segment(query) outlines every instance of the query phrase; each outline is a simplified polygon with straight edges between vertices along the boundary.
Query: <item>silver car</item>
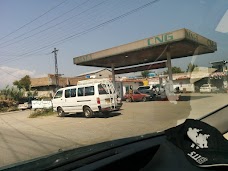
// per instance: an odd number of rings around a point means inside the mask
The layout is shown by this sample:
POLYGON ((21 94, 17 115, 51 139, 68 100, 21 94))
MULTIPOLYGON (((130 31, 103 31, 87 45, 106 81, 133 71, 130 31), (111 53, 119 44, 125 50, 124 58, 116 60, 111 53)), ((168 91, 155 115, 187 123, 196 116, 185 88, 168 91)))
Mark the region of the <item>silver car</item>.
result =
POLYGON ((214 86, 211 84, 203 84, 200 88, 200 93, 215 93, 219 91, 219 89, 215 86, 214 86))

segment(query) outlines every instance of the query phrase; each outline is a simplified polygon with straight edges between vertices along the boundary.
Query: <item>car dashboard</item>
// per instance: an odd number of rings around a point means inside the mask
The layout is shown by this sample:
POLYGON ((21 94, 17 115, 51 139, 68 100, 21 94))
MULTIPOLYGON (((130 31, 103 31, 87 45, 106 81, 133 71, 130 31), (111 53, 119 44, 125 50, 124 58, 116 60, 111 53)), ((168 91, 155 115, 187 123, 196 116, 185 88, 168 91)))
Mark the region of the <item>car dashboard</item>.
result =
MULTIPOLYGON (((156 132, 158 133, 149 134, 106 142, 66 151, 59 152, 55 154, 30 161, 25 162, 15 165, 1 168, 7 170, 46 170, 64 171, 77 170, 114 170, 168 170, 172 169, 179 170, 196 170, 209 170, 207 168, 200 168, 192 165, 184 160, 184 156, 180 150, 173 146, 170 146, 173 148, 167 148, 167 138, 164 132, 156 132), (164 151, 158 150, 163 146, 164 151)), ((228 104, 215 111, 210 113, 199 119, 200 120, 216 128, 223 134, 228 133, 228 104)), ((209 169, 210 170, 225 170, 228 168, 222 167, 214 167, 209 169)))

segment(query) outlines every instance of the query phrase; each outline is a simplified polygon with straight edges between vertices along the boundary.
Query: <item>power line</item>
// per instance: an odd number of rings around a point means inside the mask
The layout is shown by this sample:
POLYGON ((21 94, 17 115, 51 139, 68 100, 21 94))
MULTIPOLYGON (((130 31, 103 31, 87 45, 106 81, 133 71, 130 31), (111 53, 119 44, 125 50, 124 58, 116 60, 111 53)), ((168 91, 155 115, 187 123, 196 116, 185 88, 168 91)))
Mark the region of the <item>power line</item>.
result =
POLYGON ((10 61, 17 60, 23 58, 27 57, 25 56, 30 56, 35 53, 32 52, 38 52, 45 49, 61 44, 67 41, 83 35, 100 28, 104 26, 105 25, 109 24, 123 18, 139 11, 147 7, 160 1, 161 0, 155 0, 151 2, 150 2, 132 10, 125 13, 121 15, 104 22, 88 29, 84 31, 71 35, 65 38, 55 42, 49 45, 44 46, 40 48, 32 50, 24 54, 20 55, 18 56, 20 57, 10 60, 6 60, 7 62, 10 61))
POLYGON ((109 0, 105 0, 97 4, 86 10, 82 11, 82 12, 67 19, 63 20, 63 21, 56 24, 40 31, 24 38, 9 44, 1 47, 2 48, 15 44, 27 39, 37 35, 41 33, 57 26, 66 22, 71 19, 73 19, 73 18, 82 14, 100 5, 101 5, 107 1, 109 0))
MULTIPOLYGON (((80 23, 81 22, 78 23, 76 28, 71 28, 71 30, 75 30, 75 29, 80 27, 84 24, 82 23, 85 23, 86 20, 84 20, 80 23)), ((49 36, 50 38, 49 33, 46 37, 45 35, 45 39, 49 39, 50 40, 49 36)), ((105 13, 103 14, 107 14, 108 13, 103 10, 101 11, 105 13)), ((114 8, 113 6, 112 10, 113 8, 115 9, 120 7, 116 7, 114 8)), ((94 21, 94 19, 89 19, 90 22, 91 20, 94 21)), ((27 47, 26 45, 26 49, 29 49, 27 47)), ((107 11, 110 12, 110 10, 107 11)), ((88 28, 88 26, 85 27, 88 28)), ((34 42, 35 41, 31 42, 34 43, 34 42)), ((96 13, 97 15, 97 10, 96 13)), ((91 15, 94 16, 96 15, 91 15)), ((42 43, 44 42, 43 40, 42 43)), ((78 21, 77 19, 76 21, 78 21)), ((53 33, 52 35, 54 35, 53 33)), ((69 33, 68 35, 70 35, 69 33)))
MULTIPOLYGON (((11 55, 13 54, 9 55, 11 54, 3 54, 1 55, 0 53, 0 57, 7 56, 16 56, 14 57, 19 56, 17 54, 11 55)), ((36 54, 36 56, 40 56, 49 55, 51 53, 39 53, 41 54, 36 54)))
POLYGON ((65 38, 50 45, 42 48, 45 48, 50 46, 57 45, 63 43, 68 40, 70 40, 76 37, 83 35, 99 28, 105 25, 113 22, 123 18, 134 13, 139 11, 140 10, 145 8, 161 0, 155 0, 153 1, 148 3, 144 5, 130 11, 126 13, 114 18, 102 23, 98 25, 81 32, 74 34, 65 38))
MULTIPOLYGON (((70 29, 66 31, 64 30, 65 33, 68 33, 70 31, 74 31, 79 28, 80 28, 84 29, 89 27, 91 26, 86 26, 85 24, 86 19, 83 19, 82 22, 78 22, 77 25, 77 27, 73 28, 74 27, 68 28, 70 29), (83 28, 82 26, 84 25, 85 27, 83 28)), ((43 42, 47 42, 50 41, 50 35, 50 34, 49 33, 46 37, 41 40, 37 41, 37 39, 33 40, 32 39, 30 44, 26 42, 27 44, 29 44, 27 45, 24 45, 22 46, 27 48, 23 48, 27 50, 28 48, 29 47, 27 46, 31 44, 34 44, 35 41, 35 43, 42 42, 43 45, 43 42)), ((88 23, 91 25, 91 23, 99 23, 99 21, 95 22, 96 21, 92 18, 93 19, 88 19, 87 17, 87 21, 92 21, 88 23)), ((54 32, 55 34, 51 34, 51 36, 57 37, 62 34, 58 34, 54 32), (53 35, 55 35, 57 36, 55 36, 53 35)), ((107 10, 107 12, 104 10, 101 11, 104 12, 103 15, 108 13, 111 10, 107 10)), ((95 18, 95 19, 99 18, 99 20, 101 19, 102 15, 99 15, 101 16, 95 18)), ((61 30, 61 28, 59 28, 57 29, 62 31, 60 32, 63 32, 63 30, 61 30)), ((112 9, 116 9, 115 5, 112 9)), ((17 56, 19 55, 15 55, 13 56, 17 56)), ((94 16, 93 14, 92 16, 94 16)), ((78 21, 77 19, 76 21, 78 21)), ((68 35, 70 35, 69 33, 68 35)), ((63 37, 65 37, 64 35, 63 37)), ((20 49, 21 51, 21 48, 20 49)))
POLYGON ((0 67, 0 70, 4 72, 9 75, 18 79, 20 79, 20 78, 4 70, 0 67))
POLYGON ((29 22, 23 25, 17 29, 6 35, 1 38, 0 39, 1 40, 9 36, 18 31, 32 23, 45 15, 53 10, 61 5, 67 1, 69 0, 65 0, 63 1, 57 5, 53 7, 41 15, 37 17, 29 22))
MULTIPOLYGON (((21 37, 34 31, 52 22, 65 15, 78 8, 85 4, 89 1, 91 0, 88 0, 80 4, 68 11, 58 16, 53 19, 52 19, 45 23, 35 28, 25 32, 25 33, 22 34, 16 37, 14 37, 14 38, 7 41, 1 43, 0 45, 10 42, 21 37)), ((18 41, 14 42, 2 47, 2 48, 5 47, 6 47, 19 42, 33 36, 34 35, 30 36, 29 36, 18 41)), ((38 33, 40 33, 39 31, 38 33)))
MULTIPOLYGON (((76 37, 78 37, 92 31, 97 29, 105 25, 115 21, 123 18, 138 11, 147 7, 161 0, 155 0, 153 1, 148 3, 141 6, 130 11, 119 16, 102 23, 98 25, 81 32, 74 34, 63 39, 55 42, 53 44, 47 45, 37 49, 31 51, 21 55, 20 54, 18 58, 12 60, 17 60, 25 57, 26 56, 30 56, 33 52, 34 51, 38 51, 49 48, 53 46, 61 44, 68 40, 70 40, 76 37)), ((8 61, 13 61, 11 60, 5 60, 8 61)))

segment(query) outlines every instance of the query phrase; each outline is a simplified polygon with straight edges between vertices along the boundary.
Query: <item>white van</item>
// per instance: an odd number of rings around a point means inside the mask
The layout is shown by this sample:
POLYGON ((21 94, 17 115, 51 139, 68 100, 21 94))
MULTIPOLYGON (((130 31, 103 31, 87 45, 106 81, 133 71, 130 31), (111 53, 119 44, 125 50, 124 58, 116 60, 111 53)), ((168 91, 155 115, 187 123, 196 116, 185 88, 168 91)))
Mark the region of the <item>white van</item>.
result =
POLYGON ((122 105, 121 101, 118 101, 117 95, 114 88, 113 84, 110 80, 106 79, 88 79, 90 80, 86 80, 80 81, 78 82, 77 86, 74 86, 62 88, 58 90, 52 100, 53 108, 54 111, 57 111, 58 115, 62 117, 63 115, 64 117, 66 113, 76 113, 83 112, 86 118, 87 117, 92 117, 95 112, 100 112, 105 113, 114 111, 119 110, 122 105))

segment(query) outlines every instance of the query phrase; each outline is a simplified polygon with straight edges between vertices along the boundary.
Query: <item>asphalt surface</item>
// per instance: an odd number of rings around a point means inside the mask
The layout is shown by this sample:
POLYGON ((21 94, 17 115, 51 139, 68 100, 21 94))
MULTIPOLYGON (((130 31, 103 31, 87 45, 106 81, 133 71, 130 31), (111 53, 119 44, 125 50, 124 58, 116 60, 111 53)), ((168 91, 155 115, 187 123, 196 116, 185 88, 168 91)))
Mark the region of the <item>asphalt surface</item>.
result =
POLYGON ((93 118, 85 119, 82 115, 74 114, 69 115, 63 118, 57 117, 56 115, 36 118, 27 118, 33 112, 30 110, 4 113, 0 113, 0 147, 1 151, 0 156, 0 166, 3 166, 35 158, 57 152, 60 150, 64 150, 88 145, 111 140, 145 134, 164 130, 173 126, 176 126, 177 122, 188 117, 193 118, 198 118, 228 103, 228 94, 194 94, 189 97, 189 93, 181 96, 180 101, 176 105, 166 101, 135 102, 129 103, 124 102, 122 110, 114 113, 109 116, 98 115, 93 118))

